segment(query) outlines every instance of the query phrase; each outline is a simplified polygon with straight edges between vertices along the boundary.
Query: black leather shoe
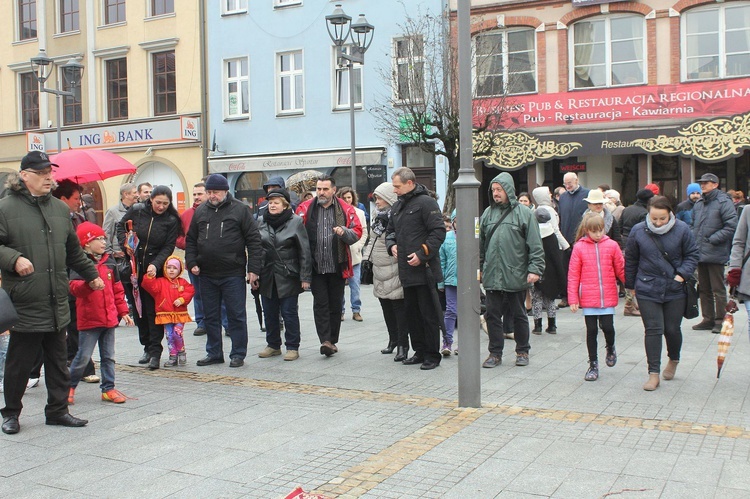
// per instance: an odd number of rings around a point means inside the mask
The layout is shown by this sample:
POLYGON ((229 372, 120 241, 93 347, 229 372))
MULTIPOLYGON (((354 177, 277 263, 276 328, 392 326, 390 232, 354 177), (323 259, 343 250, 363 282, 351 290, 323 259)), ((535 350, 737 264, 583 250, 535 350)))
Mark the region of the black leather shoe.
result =
POLYGON ((420 368, 422 370, 430 370, 434 369, 439 366, 439 363, 429 360, 425 360, 422 364, 420 368))
POLYGON ((206 335, 206 331, 205 328, 199 327, 197 327, 194 331, 193 335, 196 336, 201 336, 206 335))
POLYGON ((68 413, 62 416, 55 418, 46 418, 46 425, 54 425, 70 427, 82 427, 88 424, 88 420, 82 419, 75 417, 68 413))
POLYGON ((155 356, 151 357, 148 364, 148 369, 153 370, 159 369, 160 365, 160 358, 155 356))
POLYGON ((381 354, 391 354, 397 346, 397 342, 389 342, 387 347, 381 350, 381 354))
POLYGON ((416 354, 404 360, 403 363, 405 365, 412 365, 421 364, 425 361, 423 357, 416 354))
POLYGON ((2 428, 2 432, 6 434, 17 434, 20 430, 20 425, 18 420, 18 416, 10 416, 3 418, 2 428))
POLYGON ((148 352, 144 352, 142 356, 138 361, 139 364, 148 364, 150 360, 150 356, 148 352))
POLYGON ((202 359, 201 359, 196 362, 197 366, 205 366, 215 364, 223 364, 225 359, 221 358, 213 358, 208 356, 202 359))
POLYGON ((404 347, 397 347, 396 354, 394 358, 395 363, 396 362, 401 362, 407 359, 408 355, 408 348, 404 347))
POLYGON ((229 363, 229 367, 235 368, 240 367, 244 365, 244 360, 240 358, 232 358, 229 363))

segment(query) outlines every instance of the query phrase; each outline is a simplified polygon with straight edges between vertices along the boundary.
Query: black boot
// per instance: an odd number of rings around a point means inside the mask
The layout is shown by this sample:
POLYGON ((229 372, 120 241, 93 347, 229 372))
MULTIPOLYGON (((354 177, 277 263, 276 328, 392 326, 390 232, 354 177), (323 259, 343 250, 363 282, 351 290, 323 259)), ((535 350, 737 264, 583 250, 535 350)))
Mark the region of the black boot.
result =
POLYGON ((532 331, 533 334, 541 334, 542 330, 542 320, 541 318, 539 319, 534 319, 534 327, 532 331))
POLYGON ((394 356, 394 361, 397 362, 401 362, 407 358, 408 356, 408 352, 409 348, 405 347, 398 346, 396 352, 397 352, 395 358, 394 356))
POLYGON ((556 334, 557 330, 556 325, 556 318, 548 318, 548 326, 546 330, 547 333, 552 334, 556 334))
POLYGON ((387 347, 381 350, 381 354, 391 354, 397 346, 397 342, 394 340, 390 340, 387 347))

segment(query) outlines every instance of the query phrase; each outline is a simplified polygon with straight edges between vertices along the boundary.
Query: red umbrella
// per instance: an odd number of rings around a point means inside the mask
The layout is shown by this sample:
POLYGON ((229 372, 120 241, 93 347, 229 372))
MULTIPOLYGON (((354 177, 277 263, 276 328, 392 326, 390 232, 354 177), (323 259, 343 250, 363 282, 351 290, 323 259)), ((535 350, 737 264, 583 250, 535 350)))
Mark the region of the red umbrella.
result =
POLYGON ((53 177, 58 181, 69 178, 79 184, 101 180, 123 174, 130 174, 136 172, 136 167, 128 161, 117 155, 107 151, 91 149, 70 149, 50 157, 51 162, 59 166, 53 170, 53 177))

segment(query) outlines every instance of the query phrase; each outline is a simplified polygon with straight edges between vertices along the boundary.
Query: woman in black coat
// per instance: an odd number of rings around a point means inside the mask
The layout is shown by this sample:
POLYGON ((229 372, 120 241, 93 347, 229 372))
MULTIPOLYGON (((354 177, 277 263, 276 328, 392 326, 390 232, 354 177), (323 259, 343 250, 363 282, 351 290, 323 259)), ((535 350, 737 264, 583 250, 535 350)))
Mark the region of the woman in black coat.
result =
MULTIPOLYGON (((155 186, 152 191, 149 200, 144 203, 136 203, 127 211, 116 227, 118 242, 131 255, 132 251, 127 244, 128 222, 132 221, 132 228, 139 240, 135 255, 139 285, 146 273, 154 278, 162 275, 164 263, 174 250, 177 237, 183 233, 179 215, 172 203, 172 192, 167 186, 155 186)), ((144 353, 139 363, 148 365, 149 369, 159 369, 164 331, 162 326, 155 323, 156 314, 154 299, 147 291, 140 289, 141 312, 140 317, 136 314, 134 318, 139 331, 139 339, 144 348, 144 353)))
POLYGON ((288 192, 284 189, 272 189, 267 194, 268 204, 266 213, 258 219, 262 244, 264 251, 264 261, 260 276, 260 288, 266 325, 266 334, 267 346, 257 356, 264 358, 281 355, 281 341, 279 313, 284 320, 286 353, 283 360, 292 361, 297 359, 301 333, 298 311, 298 295, 309 288, 312 275, 312 258, 308 236, 301 217, 293 213, 288 192))

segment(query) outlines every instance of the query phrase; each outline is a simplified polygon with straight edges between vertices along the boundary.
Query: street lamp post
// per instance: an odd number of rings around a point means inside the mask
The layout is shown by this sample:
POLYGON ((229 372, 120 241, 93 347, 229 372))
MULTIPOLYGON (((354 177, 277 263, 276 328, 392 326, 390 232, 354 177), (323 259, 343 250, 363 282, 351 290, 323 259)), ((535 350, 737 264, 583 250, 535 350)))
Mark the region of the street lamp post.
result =
POLYGON ((349 101, 351 146, 351 187, 357 193, 356 153, 355 148, 354 86, 353 69, 355 63, 364 65, 364 55, 372 42, 374 30, 374 26, 368 23, 363 13, 360 15, 356 22, 352 23, 352 18, 344 13, 341 4, 337 4, 332 14, 326 16, 328 33, 336 48, 337 63, 339 67, 348 67, 349 101), (344 45, 351 39, 348 54, 344 49, 344 45))
MULTIPOLYGON (((39 91, 49 93, 56 96, 56 119, 57 153, 62 151, 61 129, 62 117, 62 97, 73 97, 75 100, 76 95, 74 91, 63 91, 58 78, 57 89, 51 89, 44 87, 55 65, 54 61, 46 55, 45 49, 41 49, 38 55, 31 58, 30 61, 33 75, 39 86, 39 91)), ((66 63, 62 65, 63 78, 68 86, 73 89, 79 84, 83 76, 84 66, 78 62, 75 58, 71 58, 66 63)))

